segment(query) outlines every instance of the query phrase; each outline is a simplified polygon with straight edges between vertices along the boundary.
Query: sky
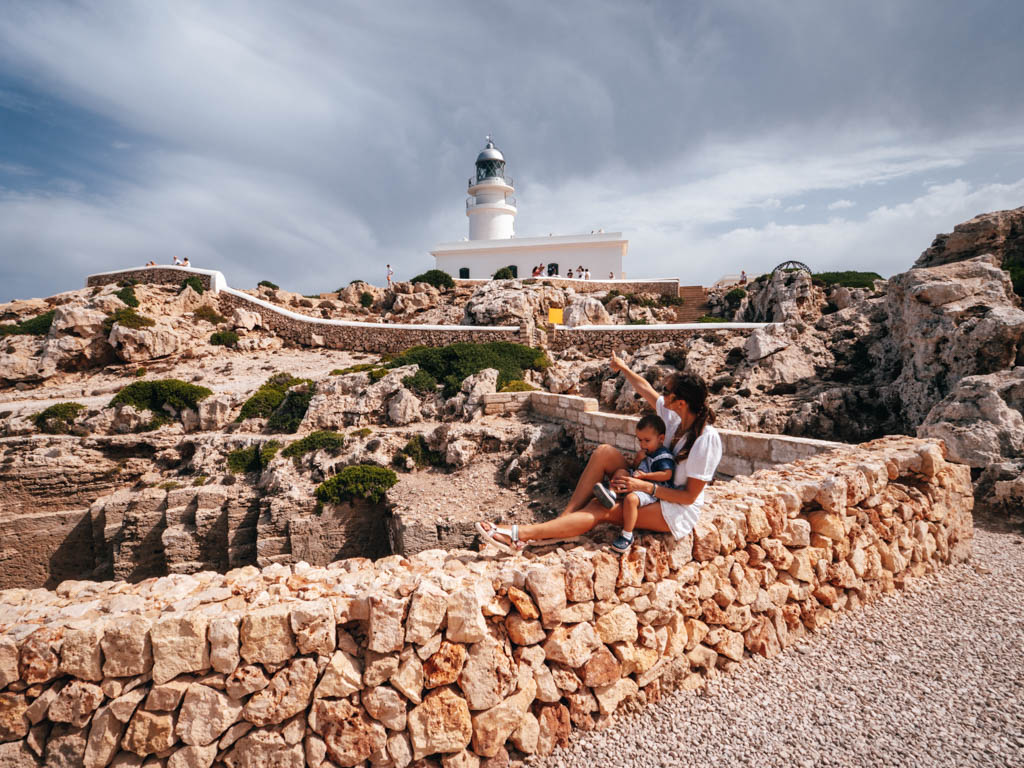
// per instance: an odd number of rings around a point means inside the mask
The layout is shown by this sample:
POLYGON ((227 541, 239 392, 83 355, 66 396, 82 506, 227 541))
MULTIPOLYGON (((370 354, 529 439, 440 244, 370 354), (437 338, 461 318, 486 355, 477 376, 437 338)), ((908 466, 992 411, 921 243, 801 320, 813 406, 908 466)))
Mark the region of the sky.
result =
POLYGON ((634 277, 666 276, 707 285, 742 268, 753 275, 793 258, 817 271, 856 269, 890 275, 907 270, 936 235, 982 212, 1024 206, 1024 104, 1018 79, 1024 68, 1024 4, 1016 0, 728 0, 649 2, 634 0, 346 2, 331 0, 189 2, 5 0, 0 6, 0 302, 80 288, 87 274, 188 255, 194 266, 222 270, 231 286, 246 288, 265 278, 300 293, 328 292, 359 278, 382 284, 386 262, 404 280, 433 266, 429 248, 466 237, 465 184, 487 133, 504 153, 517 188, 517 236, 621 231, 631 241, 623 269, 634 277))

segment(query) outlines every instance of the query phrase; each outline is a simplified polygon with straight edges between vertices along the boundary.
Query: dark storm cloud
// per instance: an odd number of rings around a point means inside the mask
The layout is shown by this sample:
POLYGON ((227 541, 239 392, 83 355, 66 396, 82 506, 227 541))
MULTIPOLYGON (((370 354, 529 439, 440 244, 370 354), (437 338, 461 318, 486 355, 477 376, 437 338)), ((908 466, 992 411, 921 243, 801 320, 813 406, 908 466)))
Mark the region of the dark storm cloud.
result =
POLYGON ((889 273, 905 268, 934 232, 979 211, 971 207, 1020 204, 1022 101, 1014 96, 1024 57, 1014 34, 1024 21, 1024 5, 1008 2, 779 2, 217 3, 51 3, 6 3, 0 17, 0 300, 76 287, 87 272, 186 253, 243 286, 265 277, 300 290, 327 290, 358 276, 379 281, 387 260, 405 277, 430 265, 428 247, 466 234, 461 195, 485 133, 493 132, 517 180, 522 234, 623 229, 632 242, 627 270, 635 274, 676 273, 706 283, 728 270, 768 268, 777 255, 810 248, 821 264, 851 259, 889 273), (1017 175, 998 178, 978 159, 995 154, 1017 175))

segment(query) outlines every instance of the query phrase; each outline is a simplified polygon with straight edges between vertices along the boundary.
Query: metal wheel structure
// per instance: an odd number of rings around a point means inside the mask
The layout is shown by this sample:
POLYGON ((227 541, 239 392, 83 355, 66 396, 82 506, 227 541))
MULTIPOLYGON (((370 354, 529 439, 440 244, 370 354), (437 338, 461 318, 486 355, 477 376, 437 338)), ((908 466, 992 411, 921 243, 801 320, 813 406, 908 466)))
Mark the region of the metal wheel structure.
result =
POLYGON ((813 274, 811 270, 807 265, 799 261, 791 260, 782 263, 775 267, 771 274, 773 278, 776 273, 783 272, 804 271, 809 275, 813 274))

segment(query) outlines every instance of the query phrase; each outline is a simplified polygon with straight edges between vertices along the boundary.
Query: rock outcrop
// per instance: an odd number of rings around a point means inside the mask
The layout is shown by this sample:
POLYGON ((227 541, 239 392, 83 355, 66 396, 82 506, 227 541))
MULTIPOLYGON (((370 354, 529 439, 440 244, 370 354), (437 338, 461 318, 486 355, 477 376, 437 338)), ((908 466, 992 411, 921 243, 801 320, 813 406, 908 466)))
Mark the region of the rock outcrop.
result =
POLYGON ((1024 207, 1016 209, 985 213, 957 225, 952 233, 937 235, 931 246, 922 253, 915 263, 914 267, 932 267, 975 258, 982 255, 992 254, 1004 268, 1012 264, 1024 267, 1024 207))

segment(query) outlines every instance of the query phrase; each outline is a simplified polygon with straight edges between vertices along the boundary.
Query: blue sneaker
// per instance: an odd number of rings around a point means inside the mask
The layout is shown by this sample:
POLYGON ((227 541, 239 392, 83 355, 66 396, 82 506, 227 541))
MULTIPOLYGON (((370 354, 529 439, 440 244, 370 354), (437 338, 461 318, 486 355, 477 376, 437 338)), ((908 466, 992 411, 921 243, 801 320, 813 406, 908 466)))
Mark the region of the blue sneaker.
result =
POLYGON ((596 483, 593 488, 593 494, 605 508, 612 509, 618 501, 617 495, 601 483, 596 483))
POLYGON ((631 547, 634 541, 634 533, 622 531, 620 534, 612 544, 611 547, 616 553, 623 554, 627 553, 631 547))

